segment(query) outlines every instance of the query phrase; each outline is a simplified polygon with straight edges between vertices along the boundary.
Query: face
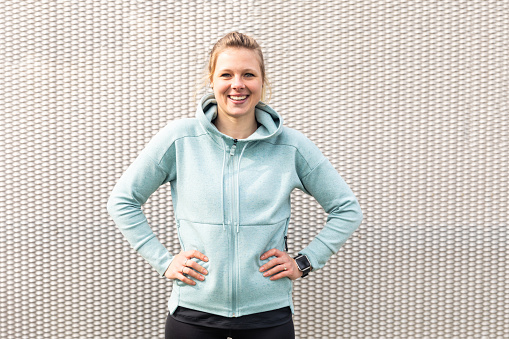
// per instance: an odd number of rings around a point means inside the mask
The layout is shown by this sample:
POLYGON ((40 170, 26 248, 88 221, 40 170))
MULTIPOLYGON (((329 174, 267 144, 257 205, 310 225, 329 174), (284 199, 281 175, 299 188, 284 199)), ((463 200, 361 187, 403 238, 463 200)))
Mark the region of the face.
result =
POLYGON ((216 66, 211 83, 218 106, 218 114, 228 116, 232 118, 241 118, 254 116, 255 107, 261 98, 263 81, 261 71, 259 59, 255 51, 243 48, 228 48, 219 54, 216 61, 216 66))

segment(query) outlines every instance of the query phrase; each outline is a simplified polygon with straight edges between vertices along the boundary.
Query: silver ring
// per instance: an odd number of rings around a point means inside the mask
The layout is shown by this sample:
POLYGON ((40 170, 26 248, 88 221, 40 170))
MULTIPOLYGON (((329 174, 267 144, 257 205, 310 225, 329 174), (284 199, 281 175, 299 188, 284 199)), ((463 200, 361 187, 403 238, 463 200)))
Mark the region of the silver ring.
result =
POLYGON ((187 261, 189 260, 187 257, 183 265, 186 266, 187 266, 187 261))
POLYGON ((187 266, 184 266, 182 269, 182 274, 186 274, 183 272, 184 270, 187 266))
POLYGON ((286 271, 287 270, 286 266, 283 266, 284 271, 286 271))

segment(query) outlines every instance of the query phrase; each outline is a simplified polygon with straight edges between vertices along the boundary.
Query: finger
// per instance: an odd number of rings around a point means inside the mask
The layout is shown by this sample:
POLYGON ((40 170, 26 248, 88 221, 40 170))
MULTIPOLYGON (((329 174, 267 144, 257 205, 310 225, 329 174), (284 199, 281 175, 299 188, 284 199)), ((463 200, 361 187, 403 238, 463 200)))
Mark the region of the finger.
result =
POLYGON ((203 267, 196 262, 192 260, 188 260, 187 263, 187 267, 190 267, 196 271, 206 275, 207 273, 208 275, 208 271, 203 267))
POLYGON ((206 262, 210 261, 209 260, 205 255, 197 250, 192 250, 184 252, 186 258, 192 258, 194 257, 206 262))
POLYGON ((277 265, 285 263, 285 262, 284 258, 279 257, 281 258, 276 258, 271 260, 267 263, 260 267, 260 272, 262 272, 271 268, 277 265))
POLYGON ((272 256, 280 256, 282 252, 275 248, 273 248, 264 253, 260 258, 262 260, 266 259, 272 256))
POLYGON ((178 273, 177 275, 177 279, 180 280, 185 283, 189 285, 196 285, 196 282, 188 278, 181 273, 178 273))
POLYGON ((272 280, 272 281, 280 279, 285 277, 289 277, 291 274, 289 268, 287 271, 283 270, 279 273, 274 275, 269 279, 272 280))
POLYGON ((281 264, 274 267, 263 274, 265 277, 273 275, 280 272, 284 272, 287 271, 288 269, 288 265, 284 264, 281 264), (286 267, 286 270, 285 269, 286 267))
POLYGON ((184 267, 182 271, 183 274, 187 275, 199 280, 204 280, 204 277, 200 274, 194 270, 189 267, 184 267))

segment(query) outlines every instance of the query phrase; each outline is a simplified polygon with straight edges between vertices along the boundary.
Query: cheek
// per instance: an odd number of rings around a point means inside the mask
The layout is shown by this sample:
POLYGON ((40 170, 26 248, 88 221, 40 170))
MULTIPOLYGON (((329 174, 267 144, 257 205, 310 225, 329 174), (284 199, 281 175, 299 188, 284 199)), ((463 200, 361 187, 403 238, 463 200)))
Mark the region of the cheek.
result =
POLYGON ((227 94, 223 94, 228 90, 228 85, 223 84, 219 83, 218 83, 214 85, 213 90, 216 97, 219 95, 225 95, 227 94))
POLYGON ((214 94, 214 95, 216 98, 216 100, 220 100, 222 98, 223 92, 219 86, 214 86, 213 90, 214 94))
POLYGON ((256 96, 257 97, 261 97, 262 92, 262 88, 260 83, 259 87, 258 85, 254 88, 254 92, 256 96))
POLYGON ((263 84, 264 83, 260 81, 258 82, 257 83, 255 87, 257 92, 261 93, 263 84))

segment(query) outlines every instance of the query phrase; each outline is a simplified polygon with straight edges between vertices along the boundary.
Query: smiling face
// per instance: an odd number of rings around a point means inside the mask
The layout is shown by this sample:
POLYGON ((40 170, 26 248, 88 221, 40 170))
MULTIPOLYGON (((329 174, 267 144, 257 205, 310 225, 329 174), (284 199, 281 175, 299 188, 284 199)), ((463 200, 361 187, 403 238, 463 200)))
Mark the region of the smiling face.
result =
POLYGON ((211 83, 218 106, 218 114, 225 117, 241 119, 254 117, 255 106, 261 99, 263 79, 260 65, 260 61, 257 54, 254 50, 243 48, 227 48, 218 55, 216 61, 215 70, 211 80, 211 83))

